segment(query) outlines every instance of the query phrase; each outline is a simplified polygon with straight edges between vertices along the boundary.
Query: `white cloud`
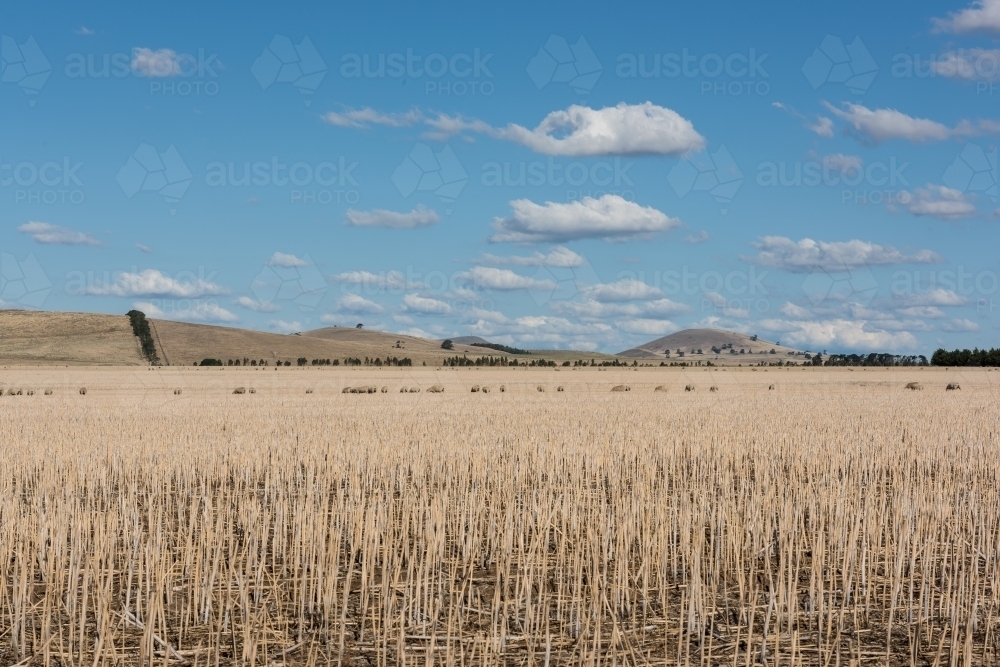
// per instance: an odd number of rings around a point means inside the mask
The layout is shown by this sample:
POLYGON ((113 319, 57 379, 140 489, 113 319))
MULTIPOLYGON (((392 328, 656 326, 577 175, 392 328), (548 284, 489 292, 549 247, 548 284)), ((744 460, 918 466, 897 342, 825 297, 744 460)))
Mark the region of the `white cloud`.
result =
POLYGON ((527 199, 511 200, 512 215, 504 218, 495 218, 493 223, 496 233, 489 238, 491 242, 531 243, 536 242, 560 242, 588 238, 611 240, 622 240, 639 237, 647 237, 676 228, 681 222, 651 207, 644 207, 616 195, 607 194, 597 199, 587 197, 582 200, 565 203, 548 202, 539 205, 527 199))
POLYGON ((901 349, 912 349, 918 346, 916 338, 909 331, 888 331, 869 327, 865 320, 838 319, 824 320, 762 320, 757 323, 765 331, 780 332, 784 343, 793 347, 815 349, 838 348, 871 352, 876 351, 893 351, 901 349))
POLYGON ((609 302, 639 300, 652 300, 663 296, 663 292, 659 288, 651 286, 641 281, 629 278, 625 278, 612 283, 598 284, 584 287, 580 290, 585 296, 599 302, 609 302))
POLYGON ((228 293, 227 289, 214 283, 198 278, 183 281, 172 278, 154 269, 148 269, 135 273, 124 272, 115 276, 112 283, 101 285, 88 285, 83 292, 90 295, 127 297, 142 296, 169 296, 179 298, 196 298, 204 296, 222 295, 228 293))
POLYGON ((974 48, 942 53, 939 57, 930 61, 930 67, 938 76, 969 81, 993 81, 1000 78, 1000 49, 988 49, 974 48))
POLYGON ((424 297, 414 294, 406 294, 403 300, 406 310, 422 314, 435 315, 446 315, 451 313, 452 309, 447 303, 430 297, 424 297))
POLYGON ((663 336, 679 330, 679 326, 668 320, 642 319, 631 319, 627 320, 620 320, 615 323, 618 328, 627 333, 634 334, 656 336, 663 336))
POLYGON ((837 170, 844 174, 858 174, 861 170, 863 166, 863 161, 860 156, 852 155, 848 155, 840 153, 823 156, 822 161, 824 168, 831 170, 837 170))
POLYGON ((239 296, 234 302, 237 306, 256 312, 263 312, 267 313, 281 311, 280 307, 271 302, 256 300, 247 296, 239 296))
POLYGON ((710 305, 714 307, 726 317, 741 319, 749 319, 749 312, 746 308, 734 307, 731 304, 725 297, 717 292, 707 292, 702 295, 703 305, 710 305))
POLYGON ((689 235, 684 238, 683 241, 690 244, 695 245, 700 244, 706 242, 711 238, 709 233, 705 230, 701 230, 697 235, 689 235))
POLYGON ((944 312, 936 306, 911 306, 897 309, 898 313, 906 317, 935 319, 945 317, 944 312))
POLYGON ((177 76, 181 75, 181 65, 179 55, 174 51, 166 48, 155 51, 148 48, 136 47, 133 51, 131 66, 132 70, 144 76, 160 78, 177 76))
POLYGON ((954 319, 948 322, 942 323, 941 328, 942 330, 950 332, 976 332, 980 331, 980 326, 975 322, 968 319, 954 319))
POLYGON ((585 106, 573 105, 565 110, 549 113, 533 131, 517 125, 509 125, 503 132, 504 137, 544 154, 575 156, 621 155, 680 155, 701 150, 705 145, 705 140, 694 128, 692 123, 672 110, 649 102, 632 106, 623 102, 615 106, 595 110, 585 106))
POLYGON ((840 270, 853 267, 913 263, 933 263, 942 261, 937 254, 929 250, 920 250, 911 255, 907 255, 889 246, 884 246, 856 239, 844 242, 832 242, 816 241, 806 238, 796 242, 786 237, 774 236, 765 236, 757 243, 752 244, 758 251, 757 255, 741 259, 769 268, 797 272, 809 272, 818 268, 840 270))
POLYGON ((959 11, 950 13, 947 18, 932 18, 936 31, 956 33, 973 33, 978 32, 1000 34, 1000 0, 974 0, 972 6, 959 11))
POLYGON ((981 120, 974 123, 963 119, 953 128, 929 119, 912 117, 894 109, 870 109, 859 104, 845 103, 842 110, 827 102, 822 102, 832 113, 849 124, 856 136, 876 144, 893 139, 901 139, 916 143, 931 141, 943 141, 951 138, 1000 133, 1000 123, 990 120, 981 120))
POLYGON ((391 271, 386 274, 377 274, 366 271, 352 271, 333 275, 332 279, 337 282, 360 285, 365 289, 374 290, 388 289, 392 290, 419 289, 423 287, 422 283, 409 281, 400 271, 391 271))
POLYGON ((941 288, 935 288, 924 292, 908 293, 896 293, 892 296, 901 303, 902 307, 921 306, 957 306, 964 305, 969 302, 967 298, 958 294, 952 290, 941 288))
POLYGON ((336 126, 360 128, 370 125, 381 125, 391 127, 406 127, 425 121, 424 115, 418 110, 414 109, 404 113, 383 113, 368 107, 355 110, 347 109, 342 112, 329 112, 321 117, 326 122, 336 126))
POLYGON ((648 102, 632 105, 623 102, 613 107, 596 109, 574 104, 564 110, 551 112, 533 130, 513 123, 500 129, 480 120, 445 115, 427 116, 415 109, 403 114, 387 114, 368 108, 327 113, 322 119, 333 125, 349 127, 365 127, 371 125, 401 127, 422 124, 432 128, 424 137, 437 140, 443 140, 460 133, 472 132, 518 143, 542 154, 574 156, 629 155, 680 155, 701 150, 705 145, 705 140, 694 128, 691 122, 672 110, 648 102))
POLYGON ((396 314, 391 317, 397 323, 410 325, 414 324, 414 320, 410 317, 405 315, 400 314, 396 314))
POLYGON ((95 34, 95 31, 83 25, 74 30, 75 34, 83 36, 91 36, 95 34))
POLYGON ((301 323, 297 321, 288 321, 273 319, 268 321, 268 325, 272 328, 282 333, 294 333, 299 332, 303 329, 301 323))
POLYGON ((813 132, 820 137, 829 138, 833 138, 833 120, 824 116, 817 116, 815 122, 806 124, 806 128, 813 132))
POLYGON ((45 222, 30 221, 18 227, 19 232, 30 235, 35 242, 43 244, 78 245, 97 246, 101 243, 88 234, 72 230, 45 222))
POLYGON ((552 280, 539 280, 518 275, 511 270, 492 267, 477 266, 467 271, 458 273, 456 277, 461 280, 471 283, 478 288, 493 290, 506 291, 526 289, 545 290, 554 290, 557 286, 552 280))
POLYGON ((133 307, 145 313, 148 317, 173 320, 204 322, 234 322, 240 320, 237 315, 213 302, 205 301, 192 301, 184 310, 176 310, 164 311, 156 305, 150 302, 137 301, 133 303, 133 307))
POLYGON ((663 319, 679 314, 690 312, 691 308, 685 304, 676 302, 666 298, 662 298, 639 303, 625 302, 600 302, 590 298, 585 298, 581 300, 559 301, 552 302, 551 307, 557 312, 574 316, 586 320, 601 320, 613 317, 620 317, 654 319, 663 319))
POLYGON ((360 211, 347 209, 345 225, 360 227, 374 227, 396 229, 409 229, 426 226, 433 225, 439 222, 439 217, 437 213, 419 204, 415 209, 405 213, 396 212, 382 209, 374 209, 370 211, 360 211))
POLYGON ((469 311, 470 319, 484 321, 496 324, 508 324, 511 320, 501 312, 476 307, 472 307, 469 311))
MULTIPOLYGON (((934 184, 929 184, 922 188, 917 188, 914 197, 904 204, 906 210, 910 213, 917 216, 928 216, 944 220, 953 220, 971 217, 976 214, 976 210, 968 195, 958 190, 934 184)), ((897 200, 901 199, 897 195, 897 200)))
POLYGON ((151 253, 153 252, 151 248, 145 245, 140 243, 136 243, 135 246, 139 250, 144 253, 151 253))
POLYGON ((380 305, 374 302, 355 294, 347 294, 337 301, 337 308, 342 311, 359 314, 365 313, 370 314, 376 314, 384 312, 384 308, 380 305))
POLYGON ((537 252, 529 256, 498 256, 485 253, 479 261, 485 264, 492 264, 501 265, 506 264, 518 266, 543 266, 563 268, 576 268, 586 265, 586 260, 576 253, 562 246, 558 246, 545 254, 537 252))
POLYGON ((296 255, 279 252, 275 252, 267 262, 268 266, 276 266, 286 268, 303 267, 307 265, 306 261, 295 256, 296 255))

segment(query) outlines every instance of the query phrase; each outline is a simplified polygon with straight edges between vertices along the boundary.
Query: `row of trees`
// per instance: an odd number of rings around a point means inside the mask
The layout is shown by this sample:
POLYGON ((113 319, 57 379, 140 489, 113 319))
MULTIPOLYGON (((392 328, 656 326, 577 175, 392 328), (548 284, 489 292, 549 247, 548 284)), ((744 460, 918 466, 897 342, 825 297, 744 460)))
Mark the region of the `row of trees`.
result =
POLYGON ((970 351, 969 349, 948 351, 941 349, 936 350, 931 357, 931 364, 937 366, 967 366, 996 367, 1000 366, 1000 349, 981 349, 976 348, 970 351))
MULTIPOLYGON (((520 362, 516 359, 510 359, 504 356, 495 357, 491 355, 471 359, 466 356, 456 356, 444 359, 442 365, 452 367, 464 367, 468 366, 485 367, 507 366, 514 367, 518 366, 523 367, 554 367, 558 364, 554 361, 549 361, 541 359, 520 362)), ((568 365, 567 361, 564 365, 568 365)))

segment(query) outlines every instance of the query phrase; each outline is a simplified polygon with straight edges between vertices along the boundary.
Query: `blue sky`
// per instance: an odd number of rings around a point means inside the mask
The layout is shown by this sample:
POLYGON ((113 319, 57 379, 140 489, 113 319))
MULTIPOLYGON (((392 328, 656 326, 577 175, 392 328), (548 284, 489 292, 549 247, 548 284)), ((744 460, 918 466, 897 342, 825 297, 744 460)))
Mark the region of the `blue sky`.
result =
POLYGON ((77 3, 4 3, 0 129, 0 307, 121 313, 136 306, 152 316, 286 332, 353 324, 432 337, 475 335, 519 346, 619 350, 686 327, 727 327, 809 350, 927 353, 937 347, 996 346, 1000 318, 996 141, 1000 130, 1000 0, 970 4, 917 2, 894 6, 719 3, 709 8, 688 3, 575 4, 561 8, 514 2, 482 12, 457 4, 384 3, 375 7, 320 5, 296 12, 275 4, 82 6, 77 3))

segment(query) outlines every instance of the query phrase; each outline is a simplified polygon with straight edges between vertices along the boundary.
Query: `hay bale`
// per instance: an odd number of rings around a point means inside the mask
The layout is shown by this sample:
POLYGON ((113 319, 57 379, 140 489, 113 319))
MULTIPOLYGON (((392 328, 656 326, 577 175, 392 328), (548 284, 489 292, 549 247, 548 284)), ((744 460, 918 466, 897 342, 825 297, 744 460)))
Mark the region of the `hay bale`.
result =
POLYGON ((435 384, 426 390, 430 393, 440 393, 444 392, 444 387, 439 384, 435 384))
POLYGON ((959 384, 957 383, 949 383, 946 388, 947 391, 960 390, 961 388, 959 384))
POLYGON ((381 393, 388 393, 388 387, 386 386, 384 386, 380 388, 381 393))
POLYGON ((44 395, 48 396, 53 394, 53 390, 49 388, 44 390, 44 395))
POLYGON ((406 387, 401 387, 399 391, 399 393, 407 393, 407 391, 408 391, 406 387))
POLYGON ((246 388, 244 387, 238 387, 234 389, 232 393, 241 395, 246 393, 246 388))
POLYGON ((257 393, 256 392, 255 388, 251 388, 253 387, 249 388, 248 393, 253 394, 257 393))
POLYGON ((356 394, 373 394, 378 392, 378 387, 371 385, 365 385, 363 386, 358 386, 349 388, 349 393, 356 394))
POLYGON ((351 387, 345 387, 342 389, 342 393, 346 394, 351 392, 351 387))
MULTIPOLYGON (((81 395, 85 395, 87 394, 87 390, 85 387, 81 387, 79 390, 79 394, 81 395)), ((20 393, 20 392, 21 391, 17 392, 20 393)))
POLYGON ((490 392, 490 388, 487 386, 483 386, 482 388, 482 392, 484 393, 488 393, 490 392))
POLYGON ((307 388, 305 391, 306 394, 311 394, 313 393, 313 389, 311 388, 307 388))
POLYGON ((695 391, 695 385, 691 384, 687 384, 685 387, 685 391, 687 392, 691 392, 695 391))
POLYGON ((173 390, 173 394, 176 395, 181 395, 182 391, 180 388, 176 388, 173 390))
POLYGON ((612 387, 611 391, 614 392, 621 392, 630 391, 630 387, 626 385, 617 385, 612 387))
POLYGON ((26 395, 31 396, 33 396, 35 392, 34 391, 33 389, 30 389, 26 390, 26 395))
POLYGON ((912 390, 922 390, 923 386, 917 382, 910 382, 905 385, 905 389, 912 390))
POLYGON ((505 385, 500 385, 499 390, 502 394, 503 393, 507 390, 505 390, 505 385))
POLYGON ((668 388, 664 385, 658 385, 654 390, 654 392, 664 392, 668 391, 668 388))
POLYGON ((768 388, 769 391, 775 389, 775 385, 774 384, 770 384, 768 388))
POLYGON ((419 387, 411 387, 409 390, 410 393, 418 393, 421 391, 419 387))
POLYGON ((537 391, 540 392, 545 392, 545 390, 544 386, 538 385, 537 387, 537 391))
POLYGON ((562 386, 558 386, 557 388, 557 392, 562 392, 564 391, 564 387, 562 386))
POLYGON ((718 387, 713 385, 713 386, 710 387, 710 392, 715 392, 719 391, 719 389, 718 387))
POLYGON ((471 388, 471 393, 476 393, 480 392, 481 389, 479 385, 473 385, 471 388))

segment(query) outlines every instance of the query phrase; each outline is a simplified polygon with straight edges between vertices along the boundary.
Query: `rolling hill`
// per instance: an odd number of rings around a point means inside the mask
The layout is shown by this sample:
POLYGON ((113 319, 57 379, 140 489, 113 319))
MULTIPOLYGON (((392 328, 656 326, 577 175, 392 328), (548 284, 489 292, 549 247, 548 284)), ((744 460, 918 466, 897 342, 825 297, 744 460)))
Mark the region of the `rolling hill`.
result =
POLYGON ((799 350, 737 332, 713 329, 688 329, 671 334, 619 353, 619 356, 644 360, 666 360, 668 349, 671 361, 688 361, 709 359, 716 363, 731 365, 775 361, 775 357, 786 359, 791 356, 800 364, 804 359, 804 354, 799 350), (714 353, 713 348, 720 350, 714 353))

